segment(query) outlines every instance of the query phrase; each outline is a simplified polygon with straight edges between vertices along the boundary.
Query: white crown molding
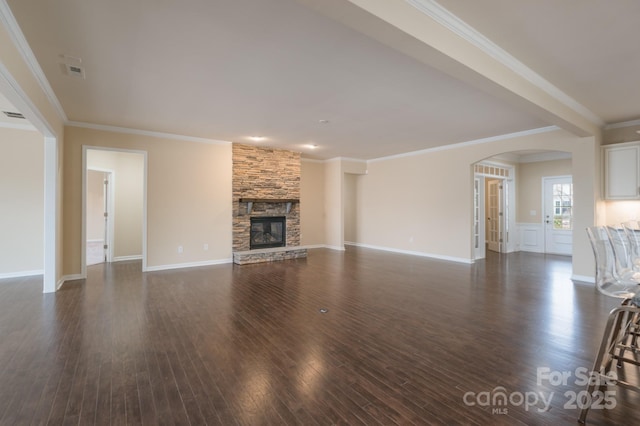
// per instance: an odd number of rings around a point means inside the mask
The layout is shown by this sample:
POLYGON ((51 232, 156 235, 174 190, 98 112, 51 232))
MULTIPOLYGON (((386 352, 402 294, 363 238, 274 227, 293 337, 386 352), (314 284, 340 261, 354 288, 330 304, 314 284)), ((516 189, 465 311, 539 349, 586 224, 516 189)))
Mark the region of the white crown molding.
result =
POLYGON ((415 151, 367 160, 367 163, 371 163, 406 157, 410 157, 429 153, 461 148, 480 144, 484 144, 512 138, 528 136, 533 135, 560 130, 559 126, 549 126, 547 127, 539 128, 490 137, 464 142, 446 145, 415 151))
MULTIPOLYGON (((491 158, 514 163, 530 163, 559 160, 572 159, 572 155, 570 152, 558 151, 547 151, 535 153, 523 154, 519 154, 517 151, 515 152, 504 153, 491 158)), ((479 164, 485 164, 484 160, 479 164)))
POLYGON ((628 121, 622 122, 609 124, 604 127, 604 130, 608 130, 613 129, 630 127, 635 126, 640 126, 640 118, 635 120, 628 121))
POLYGON ((37 129, 32 124, 28 123, 22 123, 4 122, 0 121, 0 128, 13 129, 31 131, 36 131, 37 133, 37 129))
POLYGON ((189 136, 160 132, 144 130, 97 124, 72 121, 66 123, 67 126, 91 129, 105 131, 138 135, 154 137, 158 138, 178 140, 191 142, 213 144, 220 144, 229 145, 233 142, 189 136))
POLYGON ((314 163, 322 164, 326 162, 326 160, 317 159, 313 159, 309 158, 301 157, 301 161, 303 162, 314 163))
POLYGON ((520 155, 518 162, 521 163, 529 163, 549 161, 563 160, 568 159, 572 159, 572 155, 570 152, 558 151, 548 151, 539 153, 531 154, 520 155))
POLYGON ((475 29, 434 0, 405 0, 405 1, 443 26, 475 46, 488 55, 552 97, 578 113, 601 128, 606 123, 598 116, 527 66, 475 29))
POLYGON ((334 158, 319 160, 321 159, 311 159, 301 158, 302 162, 303 161, 318 163, 328 163, 342 161, 347 161, 361 163, 365 164, 370 160, 359 159, 348 157, 332 157, 334 158))
POLYGON ((12 41, 48 99, 51 103, 62 121, 64 122, 68 121, 67 117, 58 99, 48 81, 45 75, 28 43, 6 1, 7 0, 0 0, 0 21, 7 30, 12 41))
POLYGON ((361 163, 367 163, 367 160, 359 159, 348 157, 337 157, 339 160, 346 161, 361 163))

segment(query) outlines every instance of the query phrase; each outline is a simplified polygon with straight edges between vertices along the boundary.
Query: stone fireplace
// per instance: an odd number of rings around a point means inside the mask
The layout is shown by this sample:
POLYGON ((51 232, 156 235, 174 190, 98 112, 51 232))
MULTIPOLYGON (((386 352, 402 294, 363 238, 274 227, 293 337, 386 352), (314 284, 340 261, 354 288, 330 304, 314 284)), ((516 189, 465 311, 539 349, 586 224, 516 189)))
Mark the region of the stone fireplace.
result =
POLYGON ((300 247, 300 154, 292 151, 264 148, 234 143, 232 148, 233 154, 233 257, 236 264, 254 263, 303 257, 307 255, 306 249, 300 247))

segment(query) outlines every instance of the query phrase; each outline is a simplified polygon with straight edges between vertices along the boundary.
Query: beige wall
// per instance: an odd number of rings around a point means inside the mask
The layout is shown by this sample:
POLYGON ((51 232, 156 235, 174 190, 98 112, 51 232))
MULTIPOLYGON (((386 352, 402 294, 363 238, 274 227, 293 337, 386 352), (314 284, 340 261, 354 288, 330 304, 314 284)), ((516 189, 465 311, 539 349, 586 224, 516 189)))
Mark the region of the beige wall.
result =
POLYGON ((542 178, 546 177, 571 175, 572 163, 570 159, 558 160, 517 164, 516 175, 516 183, 517 187, 516 194, 516 221, 519 223, 542 223, 542 178), (530 214, 531 210, 535 210, 535 215, 530 214))
POLYGON ((619 143, 636 141, 640 140, 640 135, 636 132, 640 131, 640 125, 639 125, 625 127, 609 129, 603 132, 603 145, 619 143))
POLYGON ((33 131, 0 128, 0 277, 13 275, 41 273, 43 268, 44 250, 43 234, 44 222, 44 144, 42 135, 33 131))
MULTIPOLYGON (((359 225, 359 238, 361 243, 401 250, 414 251, 467 262, 473 258, 472 245, 472 202, 473 174, 471 164, 502 153, 531 149, 561 150, 573 153, 573 161, 571 170, 574 180, 576 212, 575 219, 576 230, 596 223, 596 208, 599 198, 599 142, 593 137, 579 138, 559 130, 458 148, 432 151, 417 155, 392 158, 369 162, 367 175, 362 178, 362 184, 359 188, 360 198, 358 209, 363 212, 359 225), (392 225, 380 226, 381 222, 392 225), (388 219, 398 219, 392 223, 388 219)), ((586 236, 581 232, 575 232, 574 239, 573 273, 578 276, 593 277, 593 258, 586 236)))
POLYGON ((325 245, 325 212, 324 208, 325 186, 325 178, 324 163, 311 161, 302 159, 301 164, 300 201, 301 219, 301 245, 325 245))
POLYGON ((64 198, 64 274, 78 274, 81 270, 81 232, 82 145, 146 151, 148 155, 147 188, 147 246, 148 268, 155 268, 183 264, 196 264, 230 260, 231 253, 231 145, 202 143, 73 127, 67 127, 65 131, 64 168, 65 189, 64 198), (178 246, 183 246, 184 250, 182 254, 177 253, 178 246), (209 244, 209 249, 205 252, 203 244, 209 244))
POLYGON ((358 181, 359 175, 345 173, 344 190, 344 224, 345 242, 359 242, 358 237, 358 200, 358 181))
MULTIPOLYGON (((328 247, 339 250, 344 250, 345 232, 345 178, 350 174, 362 175, 367 173, 367 162, 364 161, 338 157, 330 160, 325 163, 325 239, 325 243, 328 247)), ((359 206, 352 206, 351 210, 359 210, 359 206)))
POLYGON ((113 251, 114 260, 123 257, 142 256, 144 188, 144 156, 140 154, 115 151, 87 150, 87 167, 112 171, 113 201, 114 212, 113 225, 114 232, 113 251))
POLYGON ((344 249, 344 225, 343 194, 344 178, 342 166, 340 159, 334 159, 325 163, 325 178, 324 182, 325 190, 324 198, 325 212, 325 244, 331 248, 340 250, 344 249))

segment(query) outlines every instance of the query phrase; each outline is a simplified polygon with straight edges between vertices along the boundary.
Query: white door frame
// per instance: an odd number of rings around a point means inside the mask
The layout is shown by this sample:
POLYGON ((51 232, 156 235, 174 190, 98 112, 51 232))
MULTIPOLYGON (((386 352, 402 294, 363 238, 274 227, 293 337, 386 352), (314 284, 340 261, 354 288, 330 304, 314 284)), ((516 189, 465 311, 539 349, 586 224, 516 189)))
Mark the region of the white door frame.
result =
POLYGON ((474 259, 482 259, 486 257, 486 253, 485 216, 485 176, 476 173, 474 177, 474 222, 472 226, 473 234, 472 245, 474 252, 474 259), (476 226, 478 227, 476 236, 476 226), (477 213, 477 219, 475 216, 477 213))
MULTIPOLYGON (((503 230, 502 228, 503 239, 502 252, 506 253, 510 253, 517 250, 517 244, 515 231, 516 227, 515 202, 515 191, 516 185, 515 168, 513 165, 492 161, 481 161, 471 165, 473 177, 471 181, 471 188, 472 198, 474 195, 474 182, 476 178, 484 178, 485 181, 492 179, 501 179, 504 187, 503 198, 503 230), (476 170, 476 166, 495 167, 508 170, 508 176, 481 172, 476 170)), ((473 259, 481 259, 475 249, 474 240, 474 213, 472 210, 471 215, 471 255, 473 259)), ((483 217, 480 223, 481 228, 480 233, 486 238, 486 217, 483 217)), ((473 198, 471 202, 472 208, 474 204, 473 198)), ((481 244, 485 244, 487 242, 482 240, 481 244)), ((481 210, 484 216, 485 211, 481 210)), ((484 205, 484 197, 482 201, 484 205)))
MULTIPOLYGON (((56 230, 59 222, 58 171, 59 160, 58 155, 58 138, 56 133, 38 109, 32 102, 5 66, 0 61, 0 91, 25 117, 34 128, 43 135, 44 153, 44 210, 43 214, 44 230, 43 241, 44 245, 43 256, 43 293, 49 293, 54 292, 63 284, 64 277, 58 283, 59 263, 60 255, 58 241, 61 237, 56 230)), ((0 7, 0 16, 6 17, 4 7, 0 7)))
MULTIPOLYGON (((142 271, 147 272, 147 184, 148 162, 148 155, 147 151, 106 147, 83 145, 82 148, 82 221, 81 244, 81 276, 86 279, 86 212, 86 193, 87 151, 90 150, 120 152, 139 154, 143 154, 143 214, 142 237, 142 271)), ((114 220, 108 222, 113 225, 114 220)), ((115 206, 113 201, 110 206, 115 206)), ((113 244, 111 244, 111 249, 113 248, 113 244)), ((113 191, 113 184, 111 190, 113 191)))

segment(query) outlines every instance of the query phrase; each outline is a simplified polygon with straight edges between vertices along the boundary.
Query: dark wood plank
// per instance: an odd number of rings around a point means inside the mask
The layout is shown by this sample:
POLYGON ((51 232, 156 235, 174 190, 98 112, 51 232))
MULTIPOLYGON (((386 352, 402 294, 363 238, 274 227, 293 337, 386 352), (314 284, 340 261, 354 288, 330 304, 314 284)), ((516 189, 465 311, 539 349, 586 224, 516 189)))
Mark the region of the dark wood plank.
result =
MULTIPOLYGON (((575 424, 578 410, 565 408, 565 393, 584 390, 571 380, 559 385, 537 384, 538 367, 570 372, 579 367, 591 367, 608 312, 618 302, 600 295, 589 285, 572 283, 569 258, 522 253, 488 256, 488 260, 466 265, 349 247, 344 253, 321 249, 311 250, 307 259, 245 266, 226 265, 142 274, 139 261, 90 266, 87 280, 68 283, 55 295, 42 295, 40 278, 0 280, 0 424, 218 424, 222 425, 437 424, 575 424), (512 405, 501 414, 490 406, 467 406, 462 399, 467 392, 491 392, 502 386, 508 393, 535 391, 555 394, 549 410, 512 405)), ((640 424, 640 395, 616 388, 616 408, 591 411, 588 424, 640 424)), ((638 369, 620 371, 633 381, 640 380, 638 369)))

